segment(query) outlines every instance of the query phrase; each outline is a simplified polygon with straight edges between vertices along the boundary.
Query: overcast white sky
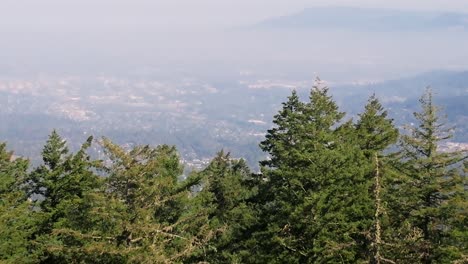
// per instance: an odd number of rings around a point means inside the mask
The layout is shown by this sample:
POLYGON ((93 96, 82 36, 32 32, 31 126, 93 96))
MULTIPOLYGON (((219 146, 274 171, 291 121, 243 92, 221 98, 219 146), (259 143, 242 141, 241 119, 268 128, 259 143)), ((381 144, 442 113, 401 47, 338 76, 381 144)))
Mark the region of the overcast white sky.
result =
POLYGON ((435 10, 468 12, 468 0, 0 0, 0 23, 3 29, 7 27, 15 28, 20 27, 38 27, 42 28, 57 27, 105 26, 114 25, 128 26, 149 25, 156 27, 176 29, 180 28, 191 29, 201 29, 205 28, 233 26, 252 23, 271 17, 293 13, 308 7, 321 6, 349 6, 369 8, 384 8, 418 10, 435 10))
POLYGON ((339 6, 409 10, 451 11, 468 13, 468 0, 0 0, 0 67, 21 68, 25 65, 37 64, 37 69, 46 70, 46 64, 59 69, 67 67, 85 68, 95 64, 107 69, 109 65, 162 65, 169 71, 174 70, 168 64, 194 69, 204 67, 210 72, 222 65, 244 69, 257 69, 269 72, 272 64, 278 73, 288 69, 292 72, 305 71, 331 72, 338 76, 350 76, 380 78, 382 74, 396 76, 401 73, 424 71, 432 69, 466 69, 468 58, 468 35, 455 32, 405 34, 401 32, 368 34, 321 32, 317 35, 306 33, 280 32, 276 33, 240 32, 213 29, 223 29, 254 24, 265 19, 295 13, 307 8, 321 6, 339 6))

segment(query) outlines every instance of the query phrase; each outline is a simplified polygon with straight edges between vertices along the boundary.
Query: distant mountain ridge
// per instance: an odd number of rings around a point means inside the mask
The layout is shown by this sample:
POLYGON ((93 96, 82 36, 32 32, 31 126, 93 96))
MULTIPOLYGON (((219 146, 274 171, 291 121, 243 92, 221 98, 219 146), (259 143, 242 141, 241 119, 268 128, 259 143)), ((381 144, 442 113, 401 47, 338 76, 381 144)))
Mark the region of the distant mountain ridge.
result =
POLYGON ((340 85, 331 88, 338 96, 347 98, 348 102, 350 98, 360 98, 360 100, 375 92, 380 98, 400 98, 403 102, 407 100, 416 102, 417 100, 427 87, 432 87, 437 101, 455 98, 466 98, 468 101, 468 71, 455 71, 439 70, 424 73, 409 77, 399 79, 387 80, 382 82, 362 85, 340 85))
POLYGON ((419 97, 422 92, 429 86, 433 88, 438 97, 449 97, 464 96, 468 95, 468 71, 449 71, 439 70, 423 73, 415 76, 394 80, 388 80, 378 84, 367 85, 367 88, 385 94, 387 93, 404 95, 408 97, 419 97))
POLYGON ((308 8, 298 13, 287 16, 279 17, 266 20, 254 26, 255 28, 276 29, 346 29, 370 31, 418 31, 448 29, 468 30, 468 14, 452 12, 435 12, 407 11, 383 9, 375 9, 348 7, 318 7, 316 8, 308 8))
POLYGON ((441 70, 428 72, 405 78, 384 81, 379 83, 364 85, 343 85, 336 87, 331 87, 331 91, 336 94, 335 98, 339 101, 341 106, 349 113, 356 114, 363 110, 358 107, 365 103, 366 98, 374 92, 384 104, 394 118, 404 120, 403 124, 407 124, 414 121, 412 113, 418 110, 419 105, 418 100, 421 95, 428 86, 432 88, 434 95, 434 101, 441 109, 443 114, 447 114, 448 120, 448 126, 454 126, 456 131, 454 141, 457 142, 468 142, 468 71, 445 71, 441 70))

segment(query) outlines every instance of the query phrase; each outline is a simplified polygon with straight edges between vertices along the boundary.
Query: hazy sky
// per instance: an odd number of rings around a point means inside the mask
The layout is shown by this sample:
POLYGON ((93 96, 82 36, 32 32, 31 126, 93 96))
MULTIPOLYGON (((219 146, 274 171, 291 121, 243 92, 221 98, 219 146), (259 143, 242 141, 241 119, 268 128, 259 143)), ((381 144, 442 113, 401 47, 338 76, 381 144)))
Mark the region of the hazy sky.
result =
POLYGON ((433 69, 466 69, 468 60, 468 35, 455 32, 431 33, 395 33, 357 34, 353 32, 336 33, 324 31, 316 34, 287 32, 274 33, 250 32, 232 32, 224 29, 255 24, 265 19, 299 12, 306 8, 320 6, 346 6, 366 8, 382 8, 406 10, 421 10, 468 12, 468 0, 276 0, 33 0, 0 0, 0 71, 7 69, 24 69, 31 65, 46 72, 47 67, 59 69, 70 67, 86 70, 98 64, 106 69, 114 65, 157 65, 172 72, 178 67, 198 70, 203 66, 210 72, 223 67, 246 69, 258 69, 265 72, 293 72, 308 71, 329 72, 339 76, 368 76, 377 78, 433 69))
POLYGON ((0 0, 0 29, 6 30, 20 27, 29 30, 50 30, 65 27, 78 28, 90 26, 94 27, 139 26, 145 25, 162 29, 184 29, 193 30, 198 29, 226 27, 252 23, 271 17, 293 13, 308 7, 321 6, 350 6, 370 8, 375 7, 384 8, 420 10, 436 10, 468 12, 468 0, 307 0, 169 0, 39 0, 0 0))

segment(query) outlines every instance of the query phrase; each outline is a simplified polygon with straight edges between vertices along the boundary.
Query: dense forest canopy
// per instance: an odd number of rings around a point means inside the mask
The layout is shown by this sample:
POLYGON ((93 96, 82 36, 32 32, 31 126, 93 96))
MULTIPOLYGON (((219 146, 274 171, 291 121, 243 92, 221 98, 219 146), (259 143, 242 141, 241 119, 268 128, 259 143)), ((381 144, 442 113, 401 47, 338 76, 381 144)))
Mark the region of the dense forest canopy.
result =
POLYGON ((434 102, 431 90, 427 89, 420 99, 420 110, 413 114, 418 123, 398 129, 375 95, 371 97, 355 120, 347 119, 325 86, 319 80, 311 90, 307 101, 302 101, 294 90, 273 119, 273 126, 259 146, 270 157, 260 162, 261 172, 253 173, 243 159, 233 159, 228 152, 220 151, 206 168, 183 177, 183 169, 177 149, 168 145, 153 146, 143 145, 127 149, 106 138, 97 140, 89 137, 76 152, 70 152, 65 141, 54 129, 42 150, 42 165, 33 168, 27 159, 14 156, 5 143, 0 144, 0 262, 5 263, 467 263, 468 257, 467 150, 443 151, 440 146, 452 136, 452 129, 434 102), (105 154, 103 160, 92 159, 88 150, 92 144, 98 144, 105 154))

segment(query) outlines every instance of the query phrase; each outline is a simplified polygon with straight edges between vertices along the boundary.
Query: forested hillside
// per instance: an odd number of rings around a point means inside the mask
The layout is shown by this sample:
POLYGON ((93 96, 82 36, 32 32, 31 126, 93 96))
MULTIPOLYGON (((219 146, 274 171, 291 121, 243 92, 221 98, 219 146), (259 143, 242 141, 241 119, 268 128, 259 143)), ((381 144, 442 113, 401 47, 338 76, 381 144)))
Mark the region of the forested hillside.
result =
POLYGON ((468 263, 468 208, 467 197, 468 149, 447 150, 440 147, 452 137, 453 129, 434 102, 432 90, 427 89, 420 98, 418 111, 414 113, 415 122, 400 129, 394 124, 402 122, 389 117, 397 116, 384 109, 377 96, 371 96, 353 120, 340 109, 327 88, 318 80, 305 101, 294 90, 273 118, 273 124, 258 147, 269 156, 260 163, 260 173, 253 173, 243 159, 235 159, 221 149, 206 168, 185 175, 179 154, 172 145, 122 147, 108 138, 88 138, 77 151, 70 151, 67 143, 56 130, 52 131, 42 150, 42 164, 33 167, 26 158, 16 156, 7 147, 7 142, 0 144, 0 263, 468 263), (90 148, 98 148, 104 153, 101 159, 95 159, 89 153, 90 148))

